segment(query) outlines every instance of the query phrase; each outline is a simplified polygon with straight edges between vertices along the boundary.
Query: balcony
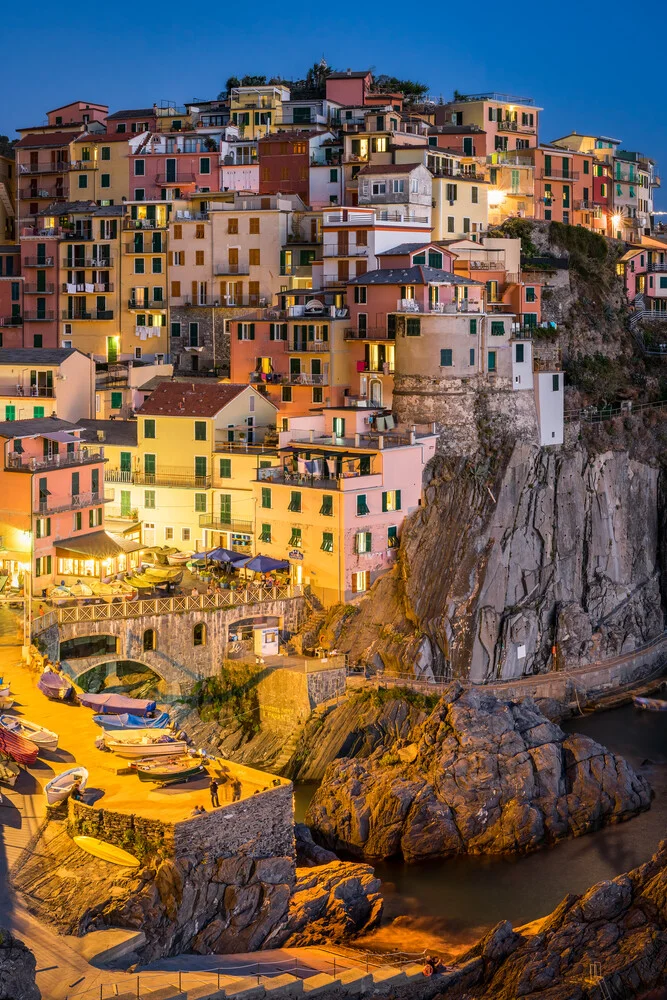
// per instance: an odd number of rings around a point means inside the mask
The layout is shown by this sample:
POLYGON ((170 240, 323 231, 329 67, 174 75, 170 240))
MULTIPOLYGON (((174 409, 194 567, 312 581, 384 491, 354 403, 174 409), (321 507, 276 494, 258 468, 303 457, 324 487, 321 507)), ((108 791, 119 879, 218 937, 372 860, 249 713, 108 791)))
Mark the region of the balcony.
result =
POLYGON ((23 316, 10 316, 8 317, 0 317, 0 328, 9 328, 21 326, 23 323, 23 316))
POLYGON ((61 313, 61 319, 69 321, 86 321, 111 320, 115 317, 113 310, 105 310, 77 311, 63 310, 61 313))
POLYGON ((199 527, 219 531, 231 531, 246 534, 250 534, 254 533, 254 526, 252 521, 238 520, 232 518, 226 519, 217 518, 212 514, 201 514, 199 517, 199 527))
POLYGON ((5 397, 55 398, 56 393, 54 386, 25 385, 14 382, 4 382, 0 384, 0 396, 5 397))
POLYGON ((305 265, 284 265, 280 267, 280 276, 286 276, 303 277, 308 278, 312 276, 312 264, 305 265))
POLYGON ((79 465, 98 464, 105 461, 103 448, 82 447, 70 452, 60 453, 42 457, 26 457, 23 453, 15 452, 9 452, 6 468, 7 471, 29 472, 55 470, 79 465))
POLYGON ((138 508, 124 507, 126 506, 111 506, 106 508, 105 516, 107 520, 126 520, 131 522, 135 522, 139 520, 139 512, 138 508))
POLYGON ((101 269, 108 269, 114 265, 114 259, 112 256, 100 258, 89 256, 84 257, 76 257, 73 259, 64 258, 61 262, 61 267, 66 270, 73 270, 90 268, 101 269))
POLYGON ((32 187, 28 188, 21 188, 19 191, 19 198, 23 200, 54 199, 57 197, 64 197, 64 191, 51 187, 32 187))
POLYGON ((54 265, 54 256, 44 256, 42 257, 23 257, 22 262, 23 266, 30 267, 37 267, 42 268, 52 266, 54 265))
MULTIPOLYGON (((125 218, 123 221, 122 229, 127 231, 164 230, 168 229, 169 224, 167 220, 161 221, 150 219, 129 219, 125 218)), ((178 217, 179 213, 176 213, 178 222, 178 217)), ((194 214, 191 218, 195 218, 194 214)), ((197 214, 197 218, 201 217, 197 214)))
POLYGON ((214 275, 217 276, 240 275, 249 275, 249 264, 231 264, 214 264, 214 275))
POLYGON ((261 383, 266 384, 292 385, 315 386, 322 386, 329 385, 329 373, 314 374, 301 372, 280 373, 276 372, 263 376, 259 373, 255 371, 249 373, 248 379, 250 383, 255 384, 261 383))
POLYGON ((65 173, 70 170, 71 166, 69 162, 65 161, 55 161, 45 164, 18 164, 18 171, 19 175, 43 174, 56 173, 65 173))
POLYGON ((342 244, 338 243, 330 244, 325 243, 323 249, 324 257, 355 257, 368 255, 368 246, 354 246, 347 244, 342 244))
POLYGON ((649 263, 647 269, 650 272, 667 272, 667 263, 649 263))
MULTIPOLYGON (((199 307, 221 307, 228 304, 219 295, 217 298, 211 297, 199 297, 183 296, 183 305, 196 308, 199 307)), ((253 295, 254 305, 259 305, 259 297, 253 295)), ((229 298, 227 295, 225 298, 229 298)))
POLYGON ((554 169, 546 170, 548 169, 542 169, 539 173, 539 177, 542 179, 558 179, 567 181, 572 180, 578 180, 580 176, 579 171, 566 171, 554 169))
POLYGON ((95 170, 99 168, 97 160, 74 160, 76 161, 71 161, 70 168, 72 170, 80 171, 85 170, 95 170))
POLYGON ((140 302, 135 299, 128 299, 128 309, 133 310, 160 309, 167 309, 167 303, 165 299, 147 299, 140 302))
POLYGON ((179 177, 168 177, 166 173, 156 174, 155 183, 159 185, 172 186, 187 185, 195 183, 197 180, 197 175, 192 172, 181 173, 181 171, 179 177))
POLYGON ((116 469, 109 469, 105 471, 105 482, 110 483, 127 483, 145 486, 160 486, 180 488, 207 489, 211 488, 212 477, 209 475, 197 476, 190 469, 179 467, 165 467, 158 472, 148 473, 141 470, 131 471, 116 469))
POLYGON ((53 311, 25 311, 23 317, 25 322, 50 322, 55 320, 57 314, 53 311))
POLYGON ((53 294, 55 287, 53 283, 48 283, 40 287, 38 284, 24 284, 23 289, 25 294, 44 295, 49 294, 53 294))
POLYGON ((380 327, 369 327, 363 330, 355 328, 346 328, 344 331, 344 340, 395 340, 395 332, 389 332, 386 328, 380 327))
POLYGON ((324 353, 328 352, 332 349, 329 341, 306 341, 299 339, 293 340, 281 342, 285 345, 285 350, 289 352, 318 353, 324 353))
POLYGON ((89 491, 71 495, 41 497, 35 501, 34 512, 42 515, 46 515, 73 510, 78 510, 106 503, 113 500, 113 493, 101 491, 89 491))
POLYGON ((474 313, 479 314, 483 312, 483 303, 478 300, 463 300, 459 302, 452 302, 442 303, 438 302, 425 304, 411 299, 402 299, 397 302, 396 312, 412 314, 442 314, 449 315, 453 314, 474 313))
POLYGON ((166 245, 161 240, 159 246, 153 246, 151 241, 143 241, 140 246, 133 241, 125 243, 125 252, 128 254, 158 254, 166 252, 166 245))
POLYGON ((98 239, 98 237, 94 237, 92 231, 83 231, 64 230, 61 235, 64 240, 78 242, 89 242, 98 239))
POLYGON ((506 131, 513 132, 522 132, 531 134, 535 134, 535 127, 521 124, 517 122, 507 121, 497 122, 497 131, 502 132, 506 131))
POLYGON ((114 291, 114 287, 113 283, 103 283, 99 282, 84 284, 86 283, 68 283, 66 282, 61 284, 61 291, 65 293, 74 294, 97 294, 110 293, 114 291))

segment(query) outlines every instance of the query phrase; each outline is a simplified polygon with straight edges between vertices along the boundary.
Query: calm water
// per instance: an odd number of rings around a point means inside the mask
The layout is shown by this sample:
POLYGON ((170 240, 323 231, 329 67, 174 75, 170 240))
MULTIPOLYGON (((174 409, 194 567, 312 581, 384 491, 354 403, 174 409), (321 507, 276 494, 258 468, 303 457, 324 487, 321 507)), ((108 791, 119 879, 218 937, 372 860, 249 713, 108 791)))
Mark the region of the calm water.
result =
MULTIPOLYGON (((439 943, 469 942, 482 930, 507 917, 515 927, 544 915, 552 910, 567 892, 580 893, 601 879, 611 878, 649 859, 661 838, 667 836, 667 713, 642 712, 629 706, 606 713, 574 720, 562 728, 583 733, 623 756, 648 779, 656 794, 650 810, 629 821, 521 858, 464 857, 409 866, 399 862, 377 863, 375 868, 384 885, 387 921, 395 920, 392 933, 387 929, 377 932, 375 944, 414 950, 439 943)), ((297 818, 302 819, 315 785, 298 787, 296 800, 297 818)))

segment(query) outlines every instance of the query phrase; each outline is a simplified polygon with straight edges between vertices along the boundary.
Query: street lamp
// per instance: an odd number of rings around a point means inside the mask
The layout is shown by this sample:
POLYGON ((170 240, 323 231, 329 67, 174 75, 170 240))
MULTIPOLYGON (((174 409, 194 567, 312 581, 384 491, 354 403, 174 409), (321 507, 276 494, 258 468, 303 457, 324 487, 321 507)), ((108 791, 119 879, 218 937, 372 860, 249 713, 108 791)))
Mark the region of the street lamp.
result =
POLYGON ((29 555, 28 562, 22 564, 24 575, 23 616, 23 638, 24 654, 27 658, 27 650, 31 643, 31 618, 32 582, 33 560, 33 532, 29 529, 22 532, 24 540, 29 543, 29 555))

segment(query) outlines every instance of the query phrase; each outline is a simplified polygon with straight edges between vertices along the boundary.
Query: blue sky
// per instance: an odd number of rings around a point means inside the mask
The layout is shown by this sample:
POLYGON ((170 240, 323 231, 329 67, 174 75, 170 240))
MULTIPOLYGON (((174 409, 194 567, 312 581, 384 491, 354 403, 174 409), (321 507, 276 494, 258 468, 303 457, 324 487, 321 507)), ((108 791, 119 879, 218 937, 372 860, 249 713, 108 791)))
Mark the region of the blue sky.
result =
MULTIPOLYGON (((179 102, 216 96, 229 76, 250 73, 302 78, 307 67, 324 56, 335 69, 372 67, 375 71, 428 82, 431 95, 450 97, 454 88, 466 93, 490 90, 533 97, 544 108, 540 138, 547 141, 573 130, 593 131, 623 139, 623 148, 641 150, 667 169, 667 130, 663 108, 665 87, 659 48, 667 27, 667 4, 656 3, 639 22, 628 4, 613 0, 602 6, 585 1, 569 8, 521 0, 505 6, 487 2, 415 7, 389 0, 374 8, 367 3, 315 4, 301 0, 291 4, 255 3, 197 7, 164 0, 156 7, 120 0, 105 7, 76 1, 64 6, 38 0, 27 8, 13 3, 2 14, 6 40, 18 40, 3 51, 5 79, 13 82, 0 106, 0 131, 13 136, 16 127, 41 123, 45 111, 76 98, 106 103, 113 109, 147 106, 164 99, 179 102)), ((667 189, 658 193, 658 207, 667 209, 667 189)))

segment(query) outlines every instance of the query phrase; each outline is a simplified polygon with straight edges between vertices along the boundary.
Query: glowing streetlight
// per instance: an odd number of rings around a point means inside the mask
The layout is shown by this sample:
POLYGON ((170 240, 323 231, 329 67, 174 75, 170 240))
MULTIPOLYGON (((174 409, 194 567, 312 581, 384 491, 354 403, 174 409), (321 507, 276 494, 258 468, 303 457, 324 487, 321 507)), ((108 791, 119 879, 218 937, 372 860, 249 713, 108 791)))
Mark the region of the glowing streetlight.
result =
POLYGON ((505 200, 506 196, 504 192, 499 190, 490 190, 488 193, 488 203, 489 207, 497 207, 501 205, 505 200))

